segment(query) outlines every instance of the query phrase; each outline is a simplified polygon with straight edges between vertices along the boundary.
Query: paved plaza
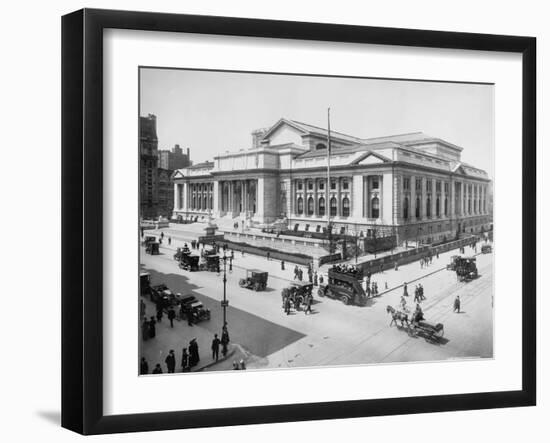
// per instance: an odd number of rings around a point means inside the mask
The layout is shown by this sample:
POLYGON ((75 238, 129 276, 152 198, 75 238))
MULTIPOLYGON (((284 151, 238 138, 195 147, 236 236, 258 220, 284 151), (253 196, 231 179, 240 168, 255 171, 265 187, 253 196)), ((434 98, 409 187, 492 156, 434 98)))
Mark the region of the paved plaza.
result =
MULTIPOLYGON (((314 292, 313 312, 310 316, 301 311, 286 315, 282 308, 281 290, 292 280, 294 264, 288 262, 284 271, 279 261, 236 252, 232 270, 227 279, 227 296, 229 303, 227 318, 231 340, 230 354, 226 361, 214 363, 209 346, 215 332, 220 335, 223 318, 220 302, 223 298, 222 276, 208 271, 190 272, 181 270, 173 258, 175 248, 198 235, 190 229, 187 235, 166 229, 160 255, 150 256, 141 251, 142 269, 151 273, 153 284, 165 283, 172 291, 196 296, 211 312, 211 319, 189 327, 185 321, 177 321, 173 329, 165 318, 159 327, 156 339, 142 342, 142 356, 146 357, 151 367, 158 362, 164 366, 164 358, 169 349, 175 349, 179 367, 181 348, 187 346, 191 338, 198 338, 201 362, 195 369, 206 370, 230 369, 233 361, 243 359, 248 369, 254 369, 425 361, 456 359, 491 358, 493 354, 493 254, 477 255, 478 278, 470 282, 458 282, 455 273, 444 268, 456 251, 450 251, 434 258, 430 266, 422 267, 416 262, 373 275, 372 279, 378 283, 381 295, 371 299, 365 307, 346 305, 336 300, 321 298, 314 292), (397 306, 402 294, 404 281, 409 284, 409 308, 414 309, 413 296, 415 284, 423 284, 427 299, 421 304, 427 322, 444 324, 444 337, 437 342, 415 335, 395 326, 389 326, 391 319, 385 310, 388 305, 397 306), (257 292, 238 287, 238 279, 244 277, 247 268, 258 268, 270 272, 267 291, 257 292), (458 294, 462 302, 461 313, 453 313, 453 301, 458 294), (172 235, 171 246, 167 245, 167 235, 172 235)), ((147 301, 148 315, 154 315, 154 305, 147 301)), ((466 255, 471 255, 475 252, 467 248, 466 255)), ((326 265, 319 272, 326 272, 326 265)))

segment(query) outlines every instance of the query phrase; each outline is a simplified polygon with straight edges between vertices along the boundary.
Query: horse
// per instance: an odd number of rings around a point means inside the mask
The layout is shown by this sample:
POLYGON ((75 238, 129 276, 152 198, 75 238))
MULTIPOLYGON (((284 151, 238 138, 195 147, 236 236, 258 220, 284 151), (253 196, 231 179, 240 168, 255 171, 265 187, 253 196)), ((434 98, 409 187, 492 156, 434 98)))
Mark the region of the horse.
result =
POLYGON ((392 307, 392 306, 388 305, 386 309, 387 313, 390 313, 392 317, 390 324, 391 327, 394 322, 397 327, 397 321, 400 321, 402 327, 406 325, 409 330, 410 328, 410 323, 407 314, 403 312, 399 311, 392 307))

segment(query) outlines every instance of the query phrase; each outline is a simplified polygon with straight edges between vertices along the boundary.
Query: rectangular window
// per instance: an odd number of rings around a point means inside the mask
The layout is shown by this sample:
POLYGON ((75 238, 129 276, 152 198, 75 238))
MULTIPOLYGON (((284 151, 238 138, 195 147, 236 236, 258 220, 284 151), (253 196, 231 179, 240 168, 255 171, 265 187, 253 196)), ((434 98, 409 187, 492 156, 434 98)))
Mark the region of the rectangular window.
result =
POLYGON ((313 190, 313 182, 308 182, 308 190, 313 190))
POLYGON ((403 181, 403 189, 407 191, 410 190, 410 178, 404 178, 403 181))
POLYGON ((344 181, 343 184, 343 189, 347 190, 348 188, 349 190, 349 183, 348 181, 344 181))
POLYGON ((378 189, 379 187, 379 179, 377 178, 373 178, 372 181, 372 189, 378 189))
POLYGON ((441 183, 440 181, 436 181, 436 192, 441 192, 441 183))
POLYGON ((335 190, 336 188, 336 183, 335 181, 331 181, 331 187, 330 185, 331 190, 335 190))
POLYGON ((324 190, 324 182, 320 182, 319 184, 319 188, 320 190, 324 190))
POLYGON ((447 193, 449 192, 449 183, 445 182, 444 185, 444 192, 447 193))
POLYGON ((417 191, 421 191, 421 186, 422 182, 420 178, 416 178, 415 181, 415 190, 417 191))
POLYGON ((302 190, 303 189, 303 185, 302 182, 298 182, 297 186, 298 190, 302 190))

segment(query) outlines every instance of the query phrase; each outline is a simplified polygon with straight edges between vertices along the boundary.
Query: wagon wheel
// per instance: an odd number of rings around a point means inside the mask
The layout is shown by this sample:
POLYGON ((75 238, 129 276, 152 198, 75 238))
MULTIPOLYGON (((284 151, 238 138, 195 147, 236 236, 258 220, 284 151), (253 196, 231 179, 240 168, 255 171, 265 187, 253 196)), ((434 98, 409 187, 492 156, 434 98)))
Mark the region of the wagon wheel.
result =
POLYGON ((298 304, 302 305, 304 303, 304 299, 303 296, 297 296, 296 299, 295 299, 298 304))

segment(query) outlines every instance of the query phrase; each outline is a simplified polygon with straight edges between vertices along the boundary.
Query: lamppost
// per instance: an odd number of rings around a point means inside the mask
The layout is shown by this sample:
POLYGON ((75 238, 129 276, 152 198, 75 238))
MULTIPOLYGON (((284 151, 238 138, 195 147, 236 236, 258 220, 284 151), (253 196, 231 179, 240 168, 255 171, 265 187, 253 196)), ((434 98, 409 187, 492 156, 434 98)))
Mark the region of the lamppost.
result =
POLYGON ((223 310, 223 314, 222 333, 221 337, 222 349, 222 353, 225 357, 227 353, 227 345, 229 342, 229 337, 227 325, 227 315, 226 311, 229 303, 227 299, 226 289, 227 277, 227 263, 229 260, 229 272, 232 272, 232 257, 226 255, 226 249, 224 246, 223 251, 223 256, 220 258, 223 262, 223 300, 221 301, 221 305, 223 310))

